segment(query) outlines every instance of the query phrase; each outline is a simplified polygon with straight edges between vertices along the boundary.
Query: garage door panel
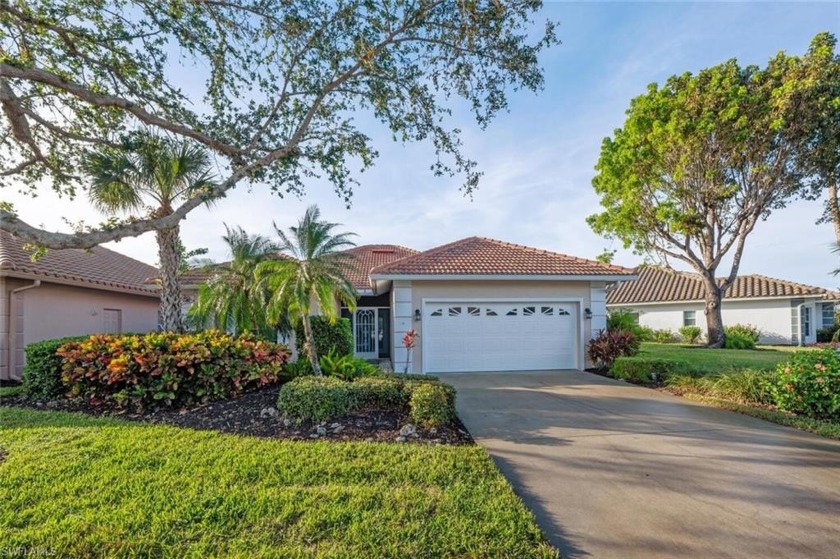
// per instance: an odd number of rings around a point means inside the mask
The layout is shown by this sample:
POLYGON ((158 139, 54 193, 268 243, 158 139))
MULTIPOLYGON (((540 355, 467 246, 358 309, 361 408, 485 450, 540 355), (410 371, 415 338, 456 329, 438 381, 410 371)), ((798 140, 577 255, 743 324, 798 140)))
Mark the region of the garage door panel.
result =
POLYGON ((427 303, 424 310, 425 325, 424 330, 424 353, 425 367, 428 372, 491 371, 500 370, 532 370, 562 368, 573 368, 577 366, 577 318, 576 305, 568 303, 549 303, 536 301, 523 303, 494 302, 490 303, 427 303))

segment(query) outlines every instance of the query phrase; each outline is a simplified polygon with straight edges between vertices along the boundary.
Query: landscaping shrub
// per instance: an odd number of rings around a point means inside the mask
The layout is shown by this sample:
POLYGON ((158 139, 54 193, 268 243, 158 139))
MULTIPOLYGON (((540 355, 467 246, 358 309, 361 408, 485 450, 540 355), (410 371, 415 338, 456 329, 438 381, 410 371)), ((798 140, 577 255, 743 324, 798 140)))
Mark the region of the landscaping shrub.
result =
POLYGON ((735 324, 735 325, 724 327, 725 340, 724 347, 727 349, 754 349, 760 338, 760 330, 756 327, 751 325, 735 324))
POLYGON ((663 380, 674 374, 687 370, 688 364, 680 361, 657 358, 635 357, 619 357, 612 365, 609 371, 611 377, 636 383, 649 383, 663 380))
POLYGON ((797 351, 788 362, 780 364, 777 369, 778 375, 773 388, 777 408, 817 419, 840 419, 840 354, 832 349, 797 351))
POLYGON ((279 393, 277 407, 279 411, 299 421, 320 422, 345 415, 353 409, 357 395, 350 390, 351 384, 338 378, 323 376, 305 376, 293 380, 283 385, 279 393))
POLYGON ((383 373, 382 375, 386 377, 391 378, 399 379, 405 381, 414 381, 426 383, 434 382, 438 382, 440 381, 439 377, 433 375, 404 373, 383 373))
POLYGON ((278 399, 278 410, 297 422, 307 421, 316 422, 326 421, 365 408, 409 411, 413 420, 431 426, 440 425, 439 421, 451 422, 455 415, 455 389, 436 380, 405 380, 391 376, 363 377, 351 382, 328 376, 319 377, 309 376, 296 378, 282 387, 278 399), (413 411, 416 407, 416 418, 413 411), (434 388, 429 392, 428 387, 434 388))
POLYGON ((835 324, 830 326, 826 328, 818 329, 816 332, 816 339, 817 343, 831 343, 836 333, 840 330, 840 326, 835 324))
MULTIPOLYGON (((316 352, 319 357, 327 355, 331 352, 338 356, 353 355, 354 343, 350 319, 340 318, 332 325, 327 317, 319 316, 310 317, 316 352)), ((304 347, 305 337, 302 324, 296 326, 295 335, 297 350, 300 355, 305 355, 304 347)))
POLYGON ((684 326, 678 329, 680 334, 684 342, 691 344, 695 344, 699 342, 702 337, 702 329, 698 326, 684 326))
POLYGON ((651 327, 645 326, 640 325, 636 330, 636 336, 640 342, 647 342, 652 341, 655 335, 655 331, 651 327))
POLYGON ((311 363, 306 357, 301 355, 297 360, 286 364, 283 371, 283 376, 289 379, 293 379, 302 376, 312 375, 313 371, 311 363))
POLYGON ((219 331, 204 331, 190 334, 180 334, 168 332, 139 335, 95 335, 84 340, 63 344, 56 353, 62 358, 62 382, 69 390, 69 396, 83 398, 94 404, 116 408, 129 407, 139 410, 164 406, 177 407, 232 397, 250 389, 276 382, 289 356, 289 350, 284 346, 259 340, 250 335, 235 337, 219 331))
POLYGON ((379 372, 379 368, 369 363, 363 359, 350 355, 339 355, 332 350, 326 355, 322 356, 319 361, 323 374, 330 376, 335 376, 344 380, 352 380, 359 377, 375 375, 379 372))
POLYGON ((26 361, 22 374, 22 378, 26 393, 31 397, 40 400, 49 400, 60 396, 68 390, 61 380, 62 372, 62 358, 57 353, 58 349, 66 343, 88 339, 87 336, 46 340, 30 344, 25 347, 26 361))
POLYGON ((588 354, 591 360, 598 366, 604 368, 609 368, 617 358, 635 355, 639 351, 640 342, 632 333, 624 331, 611 331, 607 330, 601 332, 597 337, 589 342, 588 350, 588 354))
POLYGON ((417 386, 412 391, 409 403, 411 419, 416 423, 428 427, 438 427, 450 424, 454 420, 456 413, 454 404, 455 394, 454 389, 447 384, 425 383, 417 386))
POLYGON ((689 375, 679 374, 669 377, 666 382, 669 388, 679 393, 693 393, 745 404, 773 404, 775 400, 773 389, 777 376, 775 372, 749 369, 745 369, 698 377, 693 377, 689 375))
POLYGON ((651 335, 650 341, 657 343, 672 343, 676 341, 676 336, 671 330, 664 329, 651 330, 650 337, 651 335))

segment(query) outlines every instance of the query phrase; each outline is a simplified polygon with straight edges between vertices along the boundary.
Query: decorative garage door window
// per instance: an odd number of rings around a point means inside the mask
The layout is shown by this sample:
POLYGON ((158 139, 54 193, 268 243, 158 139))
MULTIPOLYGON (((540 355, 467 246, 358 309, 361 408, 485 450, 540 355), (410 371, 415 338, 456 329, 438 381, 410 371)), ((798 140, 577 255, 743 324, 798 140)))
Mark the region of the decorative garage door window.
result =
POLYGON ((442 317, 446 316, 453 317, 467 316, 472 317, 523 316, 521 317, 540 316, 571 316, 572 305, 567 305, 548 306, 544 305, 540 306, 529 305, 525 306, 501 305, 495 305, 491 308, 489 307, 467 306, 459 305, 439 307, 434 308, 429 314, 430 317, 442 317))
POLYGON ((429 321, 423 325, 423 354, 424 370, 430 373, 468 371, 511 371, 565 369, 576 368, 578 364, 580 317, 579 307, 577 303, 523 302, 466 302, 424 303, 424 315, 429 321))

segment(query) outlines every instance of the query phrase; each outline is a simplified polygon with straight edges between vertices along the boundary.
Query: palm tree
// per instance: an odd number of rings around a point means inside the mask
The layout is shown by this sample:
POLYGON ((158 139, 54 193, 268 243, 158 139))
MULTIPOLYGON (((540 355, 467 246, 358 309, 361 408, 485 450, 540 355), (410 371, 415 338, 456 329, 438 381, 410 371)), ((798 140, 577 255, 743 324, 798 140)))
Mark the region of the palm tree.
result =
MULTIPOLYGON (((176 141, 142 133, 135 148, 129 151, 105 150, 92 153, 84 160, 84 171, 90 178, 89 197, 94 206, 104 213, 116 214, 142 210, 148 206, 152 217, 161 217, 171 214, 179 201, 191 197, 203 190, 209 190, 214 184, 209 153, 203 148, 188 141, 176 141)), ((183 331, 182 301, 179 278, 180 251, 181 245, 179 227, 156 231, 161 279, 161 325, 166 330, 183 331)))
POLYGON ((321 375, 320 367, 310 319, 313 301, 317 304, 322 314, 333 323, 338 317, 337 301, 355 310, 357 293, 345 274, 354 264, 354 256, 342 251, 356 244, 349 239, 354 233, 333 233, 338 224, 321 221, 319 208, 313 205, 308 208, 297 226, 289 227, 288 234, 273 225, 280 239, 280 251, 292 258, 264 262, 258 266, 258 274, 271 294, 268 308, 269 320, 275 320, 287 311, 292 318, 302 321, 305 338, 304 350, 316 375, 321 375))
POLYGON ((270 295, 265 286, 258 281, 256 271, 259 264, 276 257, 280 249, 277 243, 261 235, 249 235, 240 226, 232 229, 225 225, 226 234, 223 238, 229 249, 231 259, 228 263, 206 266, 213 272, 210 278, 200 286, 195 304, 189 309, 188 318, 199 325, 212 325, 219 328, 232 330, 236 334, 249 331, 265 335, 269 331, 274 329, 277 324, 268 321, 267 310, 270 295))

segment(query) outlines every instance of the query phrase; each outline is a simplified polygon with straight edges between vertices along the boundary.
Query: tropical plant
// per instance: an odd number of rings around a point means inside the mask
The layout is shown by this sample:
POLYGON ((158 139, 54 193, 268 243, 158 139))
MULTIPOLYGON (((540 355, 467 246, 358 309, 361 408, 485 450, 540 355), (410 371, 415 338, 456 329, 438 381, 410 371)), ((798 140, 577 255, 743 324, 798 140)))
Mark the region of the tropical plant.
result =
POLYGON ((356 245, 350 239, 353 233, 335 233, 338 224, 321 220, 319 208, 313 205, 308 208, 296 226, 290 227, 287 233, 273 225, 280 239, 279 250, 291 258, 267 261, 258 265, 257 274, 262 284, 271 294, 267 309, 269 320, 277 320, 285 313, 302 322, 305 338, 304 351, 310 361, 315 375, 322 375, 311 320, 313 302, 317 303, 322 315, 333 323, 339 318, 337 302, 341 303, 352 311, 356 306, 357 292, 345 275, 355 264, 355 258, 343 250, 356 245))
POLYGON ((598 336, 590 341, 588 347, 588 355, 595 365, 604 369, 609 369, 612 365, 614 361, 620 357, 626 357, 635 355, 639 351, 640 343, 631 332, 625 331, 614 331, 607 330, 601 331, 598 336))
POLYGON ((686 343, 691 344, 695 344, 702 339, 702 331, 700 327, 695 325, 691 325, 687 326, 683 326, 679 328, 679 333, 682 338, 686 343))
POLYGON ((188 312, 188 318, 193 324, 205 327, 209 326, 231 331, 237 334, 249 331, 270 339, 276 339, 276 329, 288 322, 281 313, 278 322, 269 321, 266 308, 271 295, 257 277, 256 272, 260 263, 277 257, 279 250, 278 244, 261 235, 250 235, 239 227, 232 228, 225 225, 226 233, 223 237, 231 258, 229 262, 206 266, 211 275, 200 285, 195 303, 188 312))
POLYGON ((773 391, 777 405, 780 409, 818 419, 840 419, 840 355, 833 347, 821 350, 797 351, 787 363, 782 363, 777 366, 777 375, 773 391))
POLYGON ((812 170, 798 156, 810 148, 807 117, 812 116, 801 73, 794 70, 804 62, 799 58, 781 53, 770 60, 765 68, 743 67, 734 60, 698 72, 671 76, 662 87, 652 83, 647 92, 631 101, 625 126, 604 141, 593 184, 604 211, 587 219, 594 232, 623 241, 625 247, 666 262, 672 259, 683 261, 701 275, 703 283, 708 346, 723 347, 725 337, 720 304, 728 287, 736 280, 746 241, 758 222, 806 190, 812 170), (728 271, 720 273, 724 260, 731 262, 728 271))
MULTIPOLYGON (((210 156, 206 149, 190 141, 175 141, 143 133, 137 136, 134 149, 130 151, 107 148, 89 154, 83 161, 83 169, 90 179, 88 194, 93 205, 103 213, 116 214, 141 210, 151 205, 149 213, 154 219, 171 215, 181 201, 207 192, 214 187, 210 156)), ((157 229, 156 234, 159 256, 161 297, 160 319, 163 330, 182 331, 184 327, 179 273, 184 249, 180 239, 179 227, 176 223, 173 227, 157 229)))

